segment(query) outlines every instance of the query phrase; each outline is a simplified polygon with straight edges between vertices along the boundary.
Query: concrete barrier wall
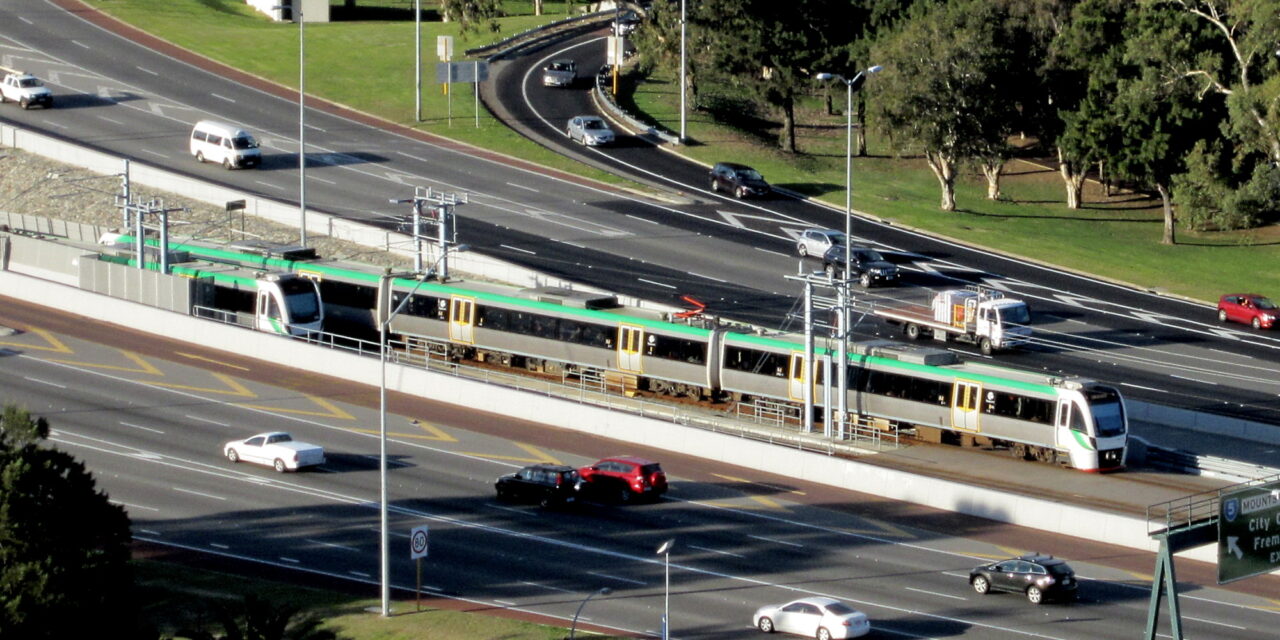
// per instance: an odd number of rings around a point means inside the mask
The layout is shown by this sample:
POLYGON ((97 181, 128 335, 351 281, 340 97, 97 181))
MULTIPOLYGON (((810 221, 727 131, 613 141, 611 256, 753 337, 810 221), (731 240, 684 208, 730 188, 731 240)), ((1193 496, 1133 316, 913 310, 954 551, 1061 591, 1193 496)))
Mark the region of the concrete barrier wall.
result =
MULTIPOLYGON (((622 441, 631 442, 927 506, 1143 550, 1156 549, 1147 534, 1145 520, 905 473, 872 465, 691 428, 517 390, 472 381, 410 367, 388 365, 387 388, 417 396, 468 407, 518 407, 517 417, 622 441)), ((124 326, 249 357, 336 376, 360 384, 379 385, 379 360, 188 317, 181 314, 162 311, 10 272, 0 272, 0 294, 99 318, 130 318, 124 326)), ((1207 546, 1184 553, 1184 557, 1215 562, 1216 547, 1207 546)))

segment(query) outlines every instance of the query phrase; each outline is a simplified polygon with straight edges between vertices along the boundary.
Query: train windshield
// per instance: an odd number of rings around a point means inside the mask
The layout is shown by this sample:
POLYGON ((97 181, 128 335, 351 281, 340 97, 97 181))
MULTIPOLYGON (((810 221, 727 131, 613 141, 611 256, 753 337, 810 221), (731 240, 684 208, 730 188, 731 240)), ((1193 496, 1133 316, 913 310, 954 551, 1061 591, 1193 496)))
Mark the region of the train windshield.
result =
POLYGON ((280 281, 280 285, 290 317, 290 324, 306 324, 316 322, 321 318, 320 301, 312 282, 302 279, 280 281))
POLYGON ((1101 438, 1123 436, 1126 430, 1123 409, 1119 394, 1116 390, 1106 387, 1093 387, 1083 391, 1095 421, 1097 437, 1101 438))

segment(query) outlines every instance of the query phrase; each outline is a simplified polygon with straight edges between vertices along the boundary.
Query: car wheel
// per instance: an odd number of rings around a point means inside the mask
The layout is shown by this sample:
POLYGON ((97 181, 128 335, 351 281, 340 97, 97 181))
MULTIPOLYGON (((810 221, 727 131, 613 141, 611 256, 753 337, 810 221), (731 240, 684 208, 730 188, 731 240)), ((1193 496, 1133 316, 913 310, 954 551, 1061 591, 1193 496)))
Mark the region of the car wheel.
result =
POLYGON ((982 354, 986 355, 990 355, 993 351, 993 346, 990 338, 985 337, 980 339, 979 347, 982 354))
POLYGON ((1251 322, 1252 328, 1256 330, 1260 329, 1261 325, 1259 317, 1254 317, 1251 322))
POLYGON ((275 470, 280 473, 284 473, 287 469, 286 465, 282 459, 276 458, 273 465, 275 470))
POLYGON ((713 193, 719 193, 720 189, 719 188, 718 181, 713 178, 710 183, 710 188, 713 193))
POLYGON ((28 99, 23 97, 20 101, 20 105, 24 110, 30 108, 30 103, 28 99))
POLYGON ((859 277, 860 285, 864 288, 869 288, 871 285, 871 277, 869 273, 864 273, 859 277))
POLYGON ((808 254, 806 246, 803 244, 799 244, 797 247, 798 254, 802 257, 807 257, 808 254))
POLYGON ((918 340, 921 335, 921 330, 920 326, 914 323, 908 323, 905 328, 905 333, 908 338, 912 340, 918 340))
POLYGON ((223 168, 228 170, 232 169, 232 164, 229 158, 224 157, 222 164, 223 168))
POLYGON ((990 591, 990 581, 984 576, 980 575, 973 578, 972 582, 972 586, 977 593, 981 595, 987 595, 990 591))
POLYGON ((758 620, 757 626, 760 631, 766 633, 771 633, 774 631, 774 627, 773 623, 771 619, 767 617, 763 617, 758 620))
POLYGON ((625 488, 620 489, 617 498, 618 504, 626 504, 630 502, 632 498, 632 493, 629 488, 625 488))
POLYGON ((546 509, 552 507, 554 503, 552 499, 548 496, 543 496, 539 501, 539 507, 546 509))
POLYGON ((238 463, 240 459, 237 451, 233 449, 229 449, 226 453, 226 456, 230 462, 234 463, 238 463))
POLYGON ((819 628, 816 634, 817 640, 831 640, 832 637, 830 632, 825 628, 819 628))
POLYGON ((1217 316, 1219 322, 1227 322, 1228 319, 1226 311, 1219 308, 1217 316))
POLYGON ((735 198, 740 199, 744 199, 747 195, 745 187, 738 187, 734 192, 735 198))
POLYGON ((1044 599, 1043 591, 1037 586, 1029 586, 1026 592, 1026 595, 1029 602, 1037 605, 1042 603, 1044 599))
POLYGON ((205 158, 202 151, 197 151, 196 156, 196 160, 201 163, 205 163, 205 158))

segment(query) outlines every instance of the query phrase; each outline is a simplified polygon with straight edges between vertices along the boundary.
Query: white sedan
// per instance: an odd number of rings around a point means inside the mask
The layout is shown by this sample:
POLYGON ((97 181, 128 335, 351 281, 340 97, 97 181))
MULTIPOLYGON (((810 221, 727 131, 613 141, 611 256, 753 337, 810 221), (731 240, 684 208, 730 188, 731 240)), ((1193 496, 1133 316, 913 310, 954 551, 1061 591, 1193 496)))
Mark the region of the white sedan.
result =
POLYGON ((845 242, 845 234, 837 230, 812 228, 803 230, 797 242, 797 252, 801 257, 812 256, 820 258, 831 248, 835 246, 843 246, 845 242))
POLYGON ((272 466, 277 472, 296 471, 303 467, 324 464, 325 460, 323 447, 295 441, 289 433, 281 432, 270 432, 256 435, 244 440, 236 440, 224 444, 224 455, 233 463, 244 461, 272 466))
POLYGON ((603 119, 597 116, 584 115, 572 118, 567 124, 566 135, 572 140, 588 146, 595 146, 611 144, 615 139, 615 134, 603 119))
POLYGON ((753 617, 753 625, 762 632, 769 633, 776 631, 825 640, 862 637, 871 631, 867 615, 837 600, 824 597, 808 597, 784 604, 764 606, 757 610, 753 617))

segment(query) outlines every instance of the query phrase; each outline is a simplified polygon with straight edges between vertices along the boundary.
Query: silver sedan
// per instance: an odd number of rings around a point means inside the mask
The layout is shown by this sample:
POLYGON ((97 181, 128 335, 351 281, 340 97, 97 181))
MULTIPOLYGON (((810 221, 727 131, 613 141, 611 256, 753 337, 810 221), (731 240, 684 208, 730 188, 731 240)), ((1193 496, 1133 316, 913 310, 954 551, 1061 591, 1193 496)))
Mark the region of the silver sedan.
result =
POLYGON ((565 134, 572 140, 588 146, 595 146, 611 144, 615 139, 615 134, 604 120, 597 116, 584 115, 575 117, 569 120, 565 134))
POLYGON ((803 231, 797 242, 797 252, 802 257, 809 256, 820 257, 824 255, 827 250, 835 246, 843 246, 845 242, 845 236, 843 232, 827 229, 810 228, 803 231))

